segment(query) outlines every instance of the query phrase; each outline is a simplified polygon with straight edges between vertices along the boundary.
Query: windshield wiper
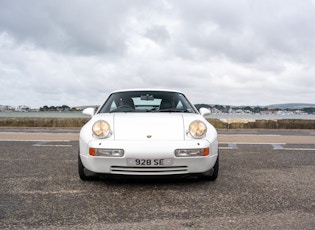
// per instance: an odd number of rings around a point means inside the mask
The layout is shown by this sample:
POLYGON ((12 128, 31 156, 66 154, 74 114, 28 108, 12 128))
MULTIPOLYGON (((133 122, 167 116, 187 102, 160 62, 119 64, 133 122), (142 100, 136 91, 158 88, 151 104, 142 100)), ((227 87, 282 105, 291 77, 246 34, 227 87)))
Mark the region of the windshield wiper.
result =
POLYGON ((186 112, 190 113, 190 111, 188 110, 174 109, 171 108, 167 109, 161 109, 156 112, 182 112, 182 113, 186 112))
POLYGON ((115 109, 109 112, 112 113, 118 113, 121 112, 119 113, 130 112, 135 112, 135 110, 131 108, 119 108, 115 109))

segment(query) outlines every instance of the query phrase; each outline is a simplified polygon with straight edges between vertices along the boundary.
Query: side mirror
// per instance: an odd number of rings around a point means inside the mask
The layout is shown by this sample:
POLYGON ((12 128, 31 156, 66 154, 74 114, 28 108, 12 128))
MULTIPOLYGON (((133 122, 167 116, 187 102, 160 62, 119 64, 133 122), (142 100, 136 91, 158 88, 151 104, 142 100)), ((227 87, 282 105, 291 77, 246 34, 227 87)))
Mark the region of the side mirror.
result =
POLYGON ((95 108, 87 108, 83 110, 82 113, 87 115, 94 116, 95 112, 95 108))
POLYGON ((209 109, 205 108, 200 108, 199 111, 202 116, 209 115, 211 112, 209 109))

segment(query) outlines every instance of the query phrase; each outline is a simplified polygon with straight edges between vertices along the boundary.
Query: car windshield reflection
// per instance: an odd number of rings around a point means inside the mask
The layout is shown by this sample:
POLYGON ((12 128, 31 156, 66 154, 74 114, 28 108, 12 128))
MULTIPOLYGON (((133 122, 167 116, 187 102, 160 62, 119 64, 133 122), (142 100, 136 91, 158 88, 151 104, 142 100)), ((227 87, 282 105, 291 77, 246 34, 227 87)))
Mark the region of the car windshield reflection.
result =
POLYGON ((195 109, 186 98, 183 94, 175 92, 159 91, 125 91, 111 94, 107 101, 104 104, 99 111, 99 113, 136 112, 163 112, 186 113, 198 113, 195 109))

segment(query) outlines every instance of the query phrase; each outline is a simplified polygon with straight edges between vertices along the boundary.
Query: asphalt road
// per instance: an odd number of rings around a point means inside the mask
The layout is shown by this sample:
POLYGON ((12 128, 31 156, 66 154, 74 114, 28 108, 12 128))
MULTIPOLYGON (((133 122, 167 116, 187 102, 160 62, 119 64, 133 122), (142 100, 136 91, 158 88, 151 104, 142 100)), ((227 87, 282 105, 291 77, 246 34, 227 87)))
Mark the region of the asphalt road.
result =
POLYGON ((315 223, 315 142, 313 142, 315 135, 313 131, 225 131, 220 131, 220 172, 216 182, 201 181, 193 177, 185 178, 151 178, 114 177, 85 182, 79 179, 77 171, 77 157, 78 141, 72 140, 78 136, 78 131, 32 131, 0 130, 0 229, 150 229, 314 229, 315 223))

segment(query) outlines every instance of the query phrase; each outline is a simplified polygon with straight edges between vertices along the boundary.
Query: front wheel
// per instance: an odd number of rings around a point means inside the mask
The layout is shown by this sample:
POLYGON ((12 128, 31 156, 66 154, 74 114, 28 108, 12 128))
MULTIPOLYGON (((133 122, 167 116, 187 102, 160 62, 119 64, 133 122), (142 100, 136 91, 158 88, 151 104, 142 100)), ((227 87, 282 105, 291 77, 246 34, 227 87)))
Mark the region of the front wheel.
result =
POLYGON ((216 162, 213 168, 212 168, 203 174, 201 178, 209 181, 215 181, 217 179, 219 170, 219 154, 216 161, 216 162))
POLYGON ((96 177, 86 175, 86 173, 85 173, 87 170, 82 163, 80 156, 80 154, 78 154, 78 171, 80 179, 84 181, 92 180, 96 177))

